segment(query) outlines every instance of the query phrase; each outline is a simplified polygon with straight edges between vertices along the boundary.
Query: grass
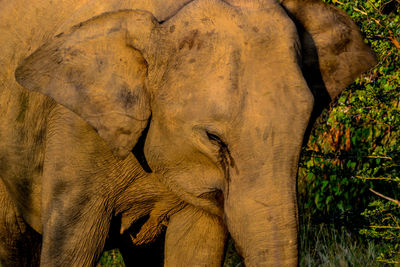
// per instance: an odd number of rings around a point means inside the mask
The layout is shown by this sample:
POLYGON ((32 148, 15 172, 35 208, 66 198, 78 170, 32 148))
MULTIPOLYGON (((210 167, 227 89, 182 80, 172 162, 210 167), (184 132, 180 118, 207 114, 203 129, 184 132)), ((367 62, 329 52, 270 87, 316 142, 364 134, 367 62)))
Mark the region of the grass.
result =
MULTIPOLYGON (((344 227, 338 229, 331 224, 324 224, 314 225, 306 223, 301 226, 299 235, 300 241, 300 266, 309 267, 319 266, 330 267, 355 267, 359 266, 366 267, 395 266, 378 262, 376 258, 380 250, 386 244, 377 244, 365 241, 359 234, 350 232, 344 227)), ((113 250, 104 253, 99 263, 98 267, 103 266, 125 266, 121 256, 117 250, 113 250)), ((240 267, 244 266, 241 262, 240 257, 235 253, 232 240, 228 244, 228 248, 224 267, 240 267)))
POLYGON ((385 244, 377 244, 363 240, 358 234, 350 232, 344 227, 337 229, 332 225, 326 224, 313 225, 309 224, 301 226, 300 237, 300 266, 304 266, 311 267, 315 266, 338 267, 343 267, 358 266, 369 267, 388 266, 379 262, 376 259, 380 249, 385 244))

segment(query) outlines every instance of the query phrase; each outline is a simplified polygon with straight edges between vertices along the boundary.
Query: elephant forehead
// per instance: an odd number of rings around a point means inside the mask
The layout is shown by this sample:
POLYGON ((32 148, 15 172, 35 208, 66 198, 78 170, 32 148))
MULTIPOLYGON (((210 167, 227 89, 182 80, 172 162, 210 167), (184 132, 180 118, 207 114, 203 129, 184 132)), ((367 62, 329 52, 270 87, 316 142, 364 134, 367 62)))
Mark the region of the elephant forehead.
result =
POLYGON ((304 87, 302 76, 298 71, 295 49, 285 48, 272 49, 264 52, 264 49, 254 49, 233 45, 221 44, 220 46, 203 48, 190 53, 176 54, 169 61, 174 63, 168 66, 156 94, 157 106, 167 113, 174 115, 182 113, 189 118, 196 119, 211 117, 218 120, 230 120, 236 117, 245 107, 244 103, 249 101, 248 97, 256 99, 279 99, 282 88, 289 88, 288 94, 295 94, 299 87, 304 87), (291 76, 285 71, 292 71, 291 76))
POLYGON ((245 91, 240 89, 239 81, 242 70, 242 52, 234 47, 226 47, 219 46, 219 49, 203 49, 197 50, 193 53, 185 53, 174 58, 177 63, 169 67, 163 76, 164 80, 157 96, 160 106, 165 111, 166 115, 187 117, 187 119, 204 119, 208 118, 229 120, 229 118, 239 111, 241 102, 245 91))
POLYGON ((164 31, 168 33, 169 39, 174 43, 178 51, 184 48, 190 49, 195 48, 199 49, 204 45, 210 45, 213 41, 215 46, 221 39, 225 42, 234 42, 243 45, 251 43, 255 46, 280 43, 283 39, 287 41, 297 34, 297 32, 292 21, 284 10, 277 2, 273 1, 267 6, 260 9, 243 9, 225 4, 219 1, 205 1, 197 1, 188 8, 184 9, 174 17, 163 24, 164 31))
POLYGON ((268 78, 281 79, 284 75, 283 65, 297 65, 296 59, 299 49, 297 32, 292 22, 280 6, 276 5, 268 9, 258 10, 239 10, 235 8, 199 8, 190 12, 185 12, 163 25, 165 32, 168 32, 168 38, 172 45, 164 69, 163 74, 156 91, 157 106, 165 116, 182 118, 186 121, 195 120, 219 120, 228 122, 237 117, 245 107, 247 95, 252 91, 251 96, 256 98, 258 94, 265 94, 266 87, 274 87, 273 83, 268 86, 268 78), (282 74, 275 69, 278 64, 282 74), (254 71, 259 75, 251 75, 254 71))

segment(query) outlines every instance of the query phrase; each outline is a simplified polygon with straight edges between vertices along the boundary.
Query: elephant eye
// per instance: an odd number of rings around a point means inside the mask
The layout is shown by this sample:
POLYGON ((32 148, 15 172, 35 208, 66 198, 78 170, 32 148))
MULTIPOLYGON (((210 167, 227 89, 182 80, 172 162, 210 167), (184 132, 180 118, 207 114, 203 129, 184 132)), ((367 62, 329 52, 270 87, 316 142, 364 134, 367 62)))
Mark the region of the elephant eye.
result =
POLYGON ((216 135, 206 131, 207 136, 209 140, 213 143, 217 143, 219 147, 218 156, 218 160, 224 171, 226 179, 227 179, 229 183, 230 180, 229 167, 235 168, 235 162, 230 152, 227 144, 221 140, 221 138, 216 135))
POLYGON ((227 148, 227 146, 221 139, 221 138, 216 135, 211 133, 207 131, 206 133, 208 138, 211 142, 215 142, 221 147, 227 148))

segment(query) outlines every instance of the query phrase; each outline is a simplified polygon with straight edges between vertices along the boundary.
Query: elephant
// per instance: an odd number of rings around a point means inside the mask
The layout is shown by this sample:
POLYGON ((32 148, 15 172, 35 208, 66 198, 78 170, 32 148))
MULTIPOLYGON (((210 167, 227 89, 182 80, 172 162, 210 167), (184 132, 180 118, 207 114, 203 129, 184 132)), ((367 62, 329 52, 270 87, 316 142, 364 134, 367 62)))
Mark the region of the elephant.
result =
POLYGON ((246 266, 296 266, 298 262, 298 224, 296 186, 297 165, 302 144, 314 117, 352 81, 376 63, 375 55, 365 43, 357 27, 345 13, 318 0, 186 0, 14 0, 0 3, 0 189, 0 257, 2 266, 94 266, 105 248, 119 247, 127 265, 136 265, 141 257, 151 266, 158 264, 166 266, 222 266, 228 235, 232 239, 246 266))

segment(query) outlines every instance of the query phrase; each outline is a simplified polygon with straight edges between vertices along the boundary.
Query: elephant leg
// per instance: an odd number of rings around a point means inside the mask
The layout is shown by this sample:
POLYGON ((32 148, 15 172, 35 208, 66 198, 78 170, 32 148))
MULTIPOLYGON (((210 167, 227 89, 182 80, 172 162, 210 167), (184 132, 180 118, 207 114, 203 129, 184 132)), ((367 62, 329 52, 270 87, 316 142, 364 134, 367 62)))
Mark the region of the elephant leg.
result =
POLYGON ((225 243, 227 236, 227 232, 221 219, 213 215, 207 213, 192 206, 187 206, 181 211, 171 216, 166 232, 165 251, 165 256, 164 263, 166 267, 173 266, 221 266, 223 262, 225 243))
POLYGON ((52 161, 51 167, 45 168, 45 173, 43 187, 42 216, 42 231, 43 238, 41 260, 41 266, 94 266, 99 259, 103 250, 110 228, 113 207, 111 199, 102 192, 98 182, 98 178, 90 172, 86 175, 63 168, 66 173, 61 173, 51 169, 53 166, 57 168, 58 161, 52 161), (47 177, 53 175, 52 179, 47 177))
POLYGON ((41 266, 94 266, 101 256, 110 228, 110 223, 113 215, 115 191, 118 176, 116 176, 118 168, 113 165, 115 161, 105 144, 93 130, 75 114, 58 105, 49 116, 49 126, 47 131, 46 148, 42 182, 42 209, 43 243, 41 259, 41 266), (117 168, 111 171, 112 167, 117 168))
POLYGON ((101 255, 108 235, 111 212, 107 212, 104 203, 83 199, 74 201, 68 200, 68 195, 59 195, 58 197, 66 199, 66 201, 60 201, 54 206, 52 211, 46 215, 46 221, 43 225, 43 244, 41 258, 41 266, 95 266, 101 255))
POLYGON ((41 236, 28 225, 24 221, 17 211, 17 210, 6 190, 5 186, 0 177, 0 255, 0 266, 6 267, 7 266, 39 266, 41 246, 41 236))

